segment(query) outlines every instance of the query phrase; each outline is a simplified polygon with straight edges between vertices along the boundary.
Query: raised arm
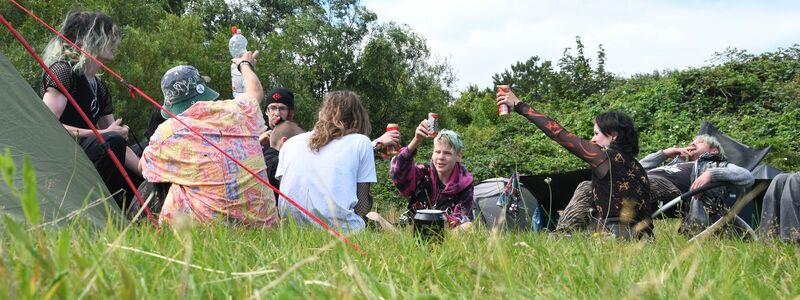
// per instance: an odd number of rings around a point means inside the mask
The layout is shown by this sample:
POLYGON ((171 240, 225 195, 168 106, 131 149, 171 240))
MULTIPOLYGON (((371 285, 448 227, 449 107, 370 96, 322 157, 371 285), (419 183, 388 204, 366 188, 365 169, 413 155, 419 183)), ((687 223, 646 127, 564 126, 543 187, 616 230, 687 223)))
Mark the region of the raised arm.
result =
MULTIPOLYGON (((599 168, 604 169, 604 163, 607 159, 607 156, 601 147, 579 137, 565 130, 559 123, 520 101, 511 91, 497 93, 497 104, 505 104, 514 109, 518 113, 526 117, 529 121, 533 123, 550 138, 581 159, 590 164, 592 168, 599 168)), ((605 174, 605 172, 600 173, 605 174)))
POLYGON ((415 136, 407 147, 402 148, 397 156, 391 161, 390 177, 393 183, 403 197, 410 197, 414 191, 419 178, 425 175, 422 170, 415 165, 414 157, 418 147, 421 142, 430 137, 428 122, 427 120, 422 120, 415 131, 415 136))
POLYGON ((239 68, 243 78, 245 87, 245 93, 246 97, 257 101, 257 105, 260 105, 264 98, 264 91, 259 79, 255 73, 254 70, 259 51, 251 52, 246 52, 239 58, 232 60, 239 68))

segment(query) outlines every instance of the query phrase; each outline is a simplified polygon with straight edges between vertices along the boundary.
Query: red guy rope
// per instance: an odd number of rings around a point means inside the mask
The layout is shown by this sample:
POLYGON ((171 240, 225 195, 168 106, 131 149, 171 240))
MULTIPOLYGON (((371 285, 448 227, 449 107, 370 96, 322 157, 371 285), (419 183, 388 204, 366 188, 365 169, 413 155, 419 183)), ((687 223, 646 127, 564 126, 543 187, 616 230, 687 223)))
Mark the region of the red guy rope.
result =
MULTIPOLYGON (((266 180, 254 172, 242 163, 217 146, 217 145, 183 122, 180 118, 168 111, 156 101, 137 87, 129 83, 122 77, 77 45, 64 36, 57 30, 42 20, 37 16, 14 0, 8 0, 25 12, 30 16, 38 21, 62 39, 80 51, 112 75, 118 79, 131 90, 136 92, 162 111, 165 112, 190 131, 241 167, 259 181, 283 197, 292 205, 298 209, 330 233, 338 238, 365 257, 366 253, 340 233, 289 197, 273 186, 266 180)), ((45 65, 43 69, 50 70, 45 65)))

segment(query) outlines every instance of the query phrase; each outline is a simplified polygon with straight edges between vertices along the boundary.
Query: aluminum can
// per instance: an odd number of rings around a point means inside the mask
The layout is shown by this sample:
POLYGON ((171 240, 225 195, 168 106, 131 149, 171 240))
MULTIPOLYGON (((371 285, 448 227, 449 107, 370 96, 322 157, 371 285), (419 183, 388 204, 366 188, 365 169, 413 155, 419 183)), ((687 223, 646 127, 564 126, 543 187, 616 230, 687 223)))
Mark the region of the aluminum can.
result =
MULTIPOLYGON (((498 104, 498 114, 501 116, 509 115, 510 114, 510 110, 509 106, 504 104, 500 104, 499 106, 498 104)), ((498 93, 505 93, 510 91, 510 89, 508 85, 498 85, 497 88, 498 93)))
POLYGON ((430 136, 434 137, 438 135, 439 127, 438 121, 439 115, 436 113, 432 113, 432 112, 428 114, 429 127, 430 131, 430 136))
MULTIPOLYGON (((386 154, 392 156, 399 154, 399 149, 397 145, 391 145, 386 147, 386 154)), ((386 131, 387 132, 395 131, 399 131, 399 126, 398 124, 390 123, 391 124, 387 124, 386 131)))

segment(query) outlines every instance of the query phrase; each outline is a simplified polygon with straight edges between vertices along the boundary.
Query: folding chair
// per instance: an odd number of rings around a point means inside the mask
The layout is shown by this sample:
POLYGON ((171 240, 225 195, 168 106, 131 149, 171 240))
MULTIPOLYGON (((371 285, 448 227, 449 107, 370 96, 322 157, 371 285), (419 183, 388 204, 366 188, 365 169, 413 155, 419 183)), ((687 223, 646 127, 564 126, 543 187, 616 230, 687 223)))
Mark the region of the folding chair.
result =
MULTIPOLYGON (((741 167, 750 170, 752 173, 771 149, 771 146, 760 149, 754 149, 735 140, 724 133, 705 120, 701 125, 699 134, 707 134, 715 137, 719 141, 727 156, 727 161, 741 167)), ((719 219, 705 230, 691 239, 708 234, 710 229, 715 230, 728 222, 733 221, 742 228, 755 239, 757 239, 755 232, 750 224, 743 219, 739 214, 742 208, 746 206, 754 197, 750 195, 745 196, 745 190, 735 191, 730 189, 725 203, 728 211, 725 215, 731 215, 719 219)), ((660 216, 667 210, 687 200, 691 199, 691 197, 714 188, 725 186, 725 183, 715 183, 693 190, 689 191, 665 204, 652 214, 653 219, 660 216)))

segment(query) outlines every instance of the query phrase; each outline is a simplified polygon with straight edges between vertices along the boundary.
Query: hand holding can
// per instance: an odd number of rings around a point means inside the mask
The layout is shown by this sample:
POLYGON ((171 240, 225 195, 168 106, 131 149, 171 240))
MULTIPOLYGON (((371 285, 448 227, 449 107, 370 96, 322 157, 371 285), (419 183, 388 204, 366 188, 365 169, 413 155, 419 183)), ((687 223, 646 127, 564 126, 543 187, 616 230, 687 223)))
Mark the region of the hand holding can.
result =
MULTIPOLYGON (((399 149, 397 145, 391 144, 393 145, 388 145, 386 148, 386 154, 392 156, 396 155, 399 153, 399 149)), ((386 132, 399 131, 399 126, 398 124, 390 123, 391 124, 387 124, 386 131, 386 132)))
MULTIPOLYGON (((510 109, 508 105, 504 104, 499 104, 498 107, 498 113, 500 116, 509 115, 510 113, 510 109)), ((504 94, 509 92, 511 88, 507 85, 498 85, 497 88, 497 93, 500 94, 504 94)))

